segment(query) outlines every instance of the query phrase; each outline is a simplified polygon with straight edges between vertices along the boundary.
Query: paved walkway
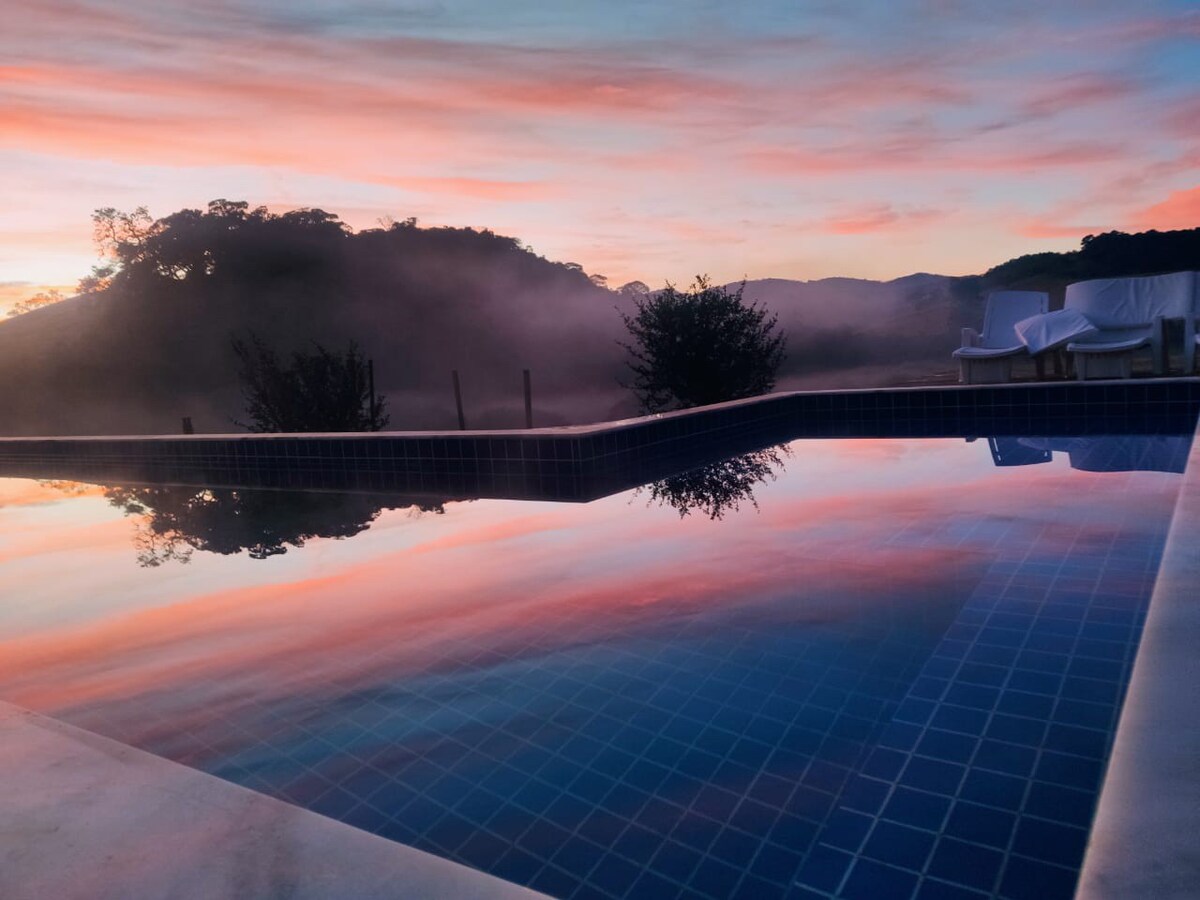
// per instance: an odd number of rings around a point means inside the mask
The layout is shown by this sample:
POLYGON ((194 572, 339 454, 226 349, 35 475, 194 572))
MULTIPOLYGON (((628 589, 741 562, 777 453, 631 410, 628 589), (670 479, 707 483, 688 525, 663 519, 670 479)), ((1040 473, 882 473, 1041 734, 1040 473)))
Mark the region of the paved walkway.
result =
POLYGON ((133 748, 7 704, 0 704, 0 896, 7 900, 138 900, 221 898, 287 898, 291 900, 401 898, 463 900, 534 900, 542 895, 463 866, 387 840, 133 748))

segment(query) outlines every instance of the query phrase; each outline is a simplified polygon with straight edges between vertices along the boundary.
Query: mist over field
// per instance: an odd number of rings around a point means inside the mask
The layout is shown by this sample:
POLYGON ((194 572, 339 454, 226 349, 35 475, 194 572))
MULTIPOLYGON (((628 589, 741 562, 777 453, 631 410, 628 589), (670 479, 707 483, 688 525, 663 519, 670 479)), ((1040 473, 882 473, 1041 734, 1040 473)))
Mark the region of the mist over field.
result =
MULTIPOLYGON (((392 431, 457 428, 451 372, 459 371, 468 428, 523 427, 522 369, 532 370, 534 425, 580 424, 637 414, 623 342, 630 338, 623 321, 645 284, 611 289, 577 264, 549 261, 513 238, 469 228, 422 228, 413 219, 355 233, 331 213, 309 208, 280 213, 222 200, 152 221, 147 215, 101 211, 96 218, 98 245, 106 261, 73 297, 0 320, 0 378, 14 388, 0 393, 0 433, 11 435, 177 433, 185 416, 201 433, 237 432, 245 410, 234 343, 256 337, 282 358, 321 345, 336 352, 355 342, 374 363, 377 391, 386 396, 392 431)), ((885 282, 850 278, 749 280, 742 287, 744 300, 775 314, 788 342, 775 390, 879 386, 954 379, 951 355, 964 325, 980 326, 986 291, 1002 286, 1050 290, 1052 303, 1061 303, 1063 284, 1083 278, 1200 267, 1200 229, 1131 235, 1115 232, 1085 239, 1077 252, 1020 257, 968 278, 918 274, 885 282)))
MULTIPOLYGON (((634 414, 637 406, 621 382, 627 376, 620 311, 632 309, 632 297, 600 286, 577 266, 545 260, 511 238, 469 229, 421 228, 409 222, 352 234, 332 217, 267 216, 226 227, 212 213, 176 219, 150 250, 126 248, 127 262, 106 287, 0 322, 0 376, 22 388, 0 395, 0 426, 6 434, 173 433, 188 415, 199 432, 232 432, 243 407, 231 339, 256 334, 282 354, 320 344, 334 349, 355 340, 375 363, 377 389, 387 396, 392 430, 457 428, 450 371, 459 372, 469 428, 519 427, 523 423, 522 368, 532 370, 536 425, 582 423, 634 414)), ((771 279, 747 282, 744 296, 776 313, 788 339, 788 356, 780 372, 780 388, 888 382, 913 370, 946 369, 959 322, 975 293, 964 280, 922 275, 883 283, 848 278, 806 282, 771 279)))

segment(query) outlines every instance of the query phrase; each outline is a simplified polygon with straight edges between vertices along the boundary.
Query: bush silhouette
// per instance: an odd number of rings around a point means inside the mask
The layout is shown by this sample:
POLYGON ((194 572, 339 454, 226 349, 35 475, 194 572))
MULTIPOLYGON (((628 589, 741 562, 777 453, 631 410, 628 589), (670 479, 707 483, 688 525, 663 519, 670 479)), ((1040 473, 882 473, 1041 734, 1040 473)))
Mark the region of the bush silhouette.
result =
POLYGON ((735 291, 712 285, 706 277, 699 275, 689 290, 682 292, 670 284, 655 294, 633 294, 634 314, 621 314, 632 341, 620 343, 629 353, 628 365, 635 377, 631 386, 646 413, 704 405, 764 394, 774 387, 777 371, 785 356, 785 334, 776 332, 777 319, 757 305, 743 302, 744 284, 735 291))
POLYGON ((388 417, 383 413, 384 397, 372 394, 368 363, 353 342, 342 352, 333 352, 318 344, 309 352, 294 352, 286 365, 259 337, 252 335, 248 341, 233 340, 233 348, 241 364, 239 375, 250 423, 236 423, 252 431, 277 433, 379 431, 388 423, 388 417))

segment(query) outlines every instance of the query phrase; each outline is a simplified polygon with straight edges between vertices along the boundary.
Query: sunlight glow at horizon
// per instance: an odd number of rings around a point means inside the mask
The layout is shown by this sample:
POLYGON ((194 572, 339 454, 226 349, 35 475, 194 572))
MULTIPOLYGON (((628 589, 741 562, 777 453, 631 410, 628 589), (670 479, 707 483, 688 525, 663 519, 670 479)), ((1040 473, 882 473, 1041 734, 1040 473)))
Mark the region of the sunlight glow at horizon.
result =
POLYGON ((358 229, 414 215, 424 224, 484 227, 520 238, 539 253, 621 281, 688 281, 700 271, 722 281, 745 277, 898 277, 916 271, 969 275, 1022 253, 1074 248, 1087 232, 1200 226, 1200 12, 1193 3, 1157 0, 1137 5, 1107 0, 1069 9, 1023 1, 1006 4, 953 0, 801 5, 765 0, 730 7, 704 2, 554 4, 476 0, 377 2, 206 0, 191 4, 85 0, 67 5, 18 4, 7 10, 0 61, 0 307, 48 285, 72 285, 94 262, 89 215, 97 206, 148 207, 156 217, 222 197, 280 208, 327 208, 358 229))

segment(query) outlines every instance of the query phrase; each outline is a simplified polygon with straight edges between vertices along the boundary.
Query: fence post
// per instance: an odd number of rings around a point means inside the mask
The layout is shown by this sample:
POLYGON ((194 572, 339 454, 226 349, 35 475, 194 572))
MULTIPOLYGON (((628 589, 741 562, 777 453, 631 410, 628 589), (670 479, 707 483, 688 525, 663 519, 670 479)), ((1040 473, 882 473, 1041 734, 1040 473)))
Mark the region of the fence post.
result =
POLYGON ((369 405, 370 427, 372 430, 376 430, 376 422, 377 412, 374 368, 373 359, 367 359, 367 366, 368 385, 369 395, 369 405))
POLYGON ((452 370, 452 376, 459 429, 466 430, 466 426, 461 393, 459 374, 457 370, 452 370))
POLYGON ((525 415, 525 426, 528 430, 533 428, 533 420, 531 392, 531 374, 529 369, 523 369, 523 376, 524 397, 525 415))

